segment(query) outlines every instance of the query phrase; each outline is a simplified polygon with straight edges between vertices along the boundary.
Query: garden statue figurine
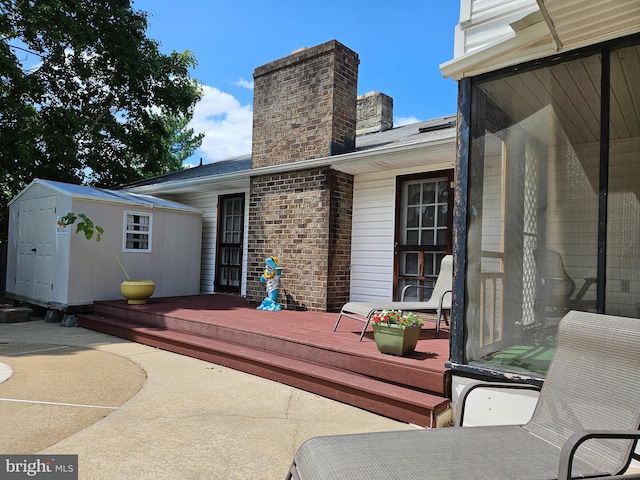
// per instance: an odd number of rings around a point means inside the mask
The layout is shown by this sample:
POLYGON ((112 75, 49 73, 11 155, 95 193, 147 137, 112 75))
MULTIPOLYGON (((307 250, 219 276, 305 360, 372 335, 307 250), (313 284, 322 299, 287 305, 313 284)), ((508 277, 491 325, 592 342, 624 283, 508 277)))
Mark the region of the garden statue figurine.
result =
POLYGON ((260 282, 266 283, 266 296, 262 302, 257 308, 258 310, 277 311, 282 310, 282 305, 276 302, 279 291, 279 287, 281 282, 280 277, 284 268, 278 266, 278 258, 273 256, 265 259, 265 267, 263 273, 260 278, 260 282))

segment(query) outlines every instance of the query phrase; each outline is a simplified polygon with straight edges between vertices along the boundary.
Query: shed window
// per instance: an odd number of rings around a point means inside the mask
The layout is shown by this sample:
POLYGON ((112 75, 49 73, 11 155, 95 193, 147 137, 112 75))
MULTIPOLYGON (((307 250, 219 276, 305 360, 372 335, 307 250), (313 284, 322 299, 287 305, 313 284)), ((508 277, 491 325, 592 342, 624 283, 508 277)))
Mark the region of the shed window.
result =
POLYGON ((152 215, 142 214, 131 212, 125 212, 125 223, 124 228, 123 251, 142 252, 151 252, 152 215))

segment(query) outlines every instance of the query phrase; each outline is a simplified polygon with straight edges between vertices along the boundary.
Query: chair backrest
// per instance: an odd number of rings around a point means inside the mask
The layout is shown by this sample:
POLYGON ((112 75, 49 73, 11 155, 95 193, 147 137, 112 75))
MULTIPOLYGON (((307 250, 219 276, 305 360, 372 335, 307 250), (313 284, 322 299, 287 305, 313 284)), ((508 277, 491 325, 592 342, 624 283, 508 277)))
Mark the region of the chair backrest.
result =
MULTIPOLYGON (((640 422, 640 319, 612 316, 583 312, 571 311, 564 316, 558 328, 557 348, 542 389, 538 403, 531 421, 523 428, 559 447, 575 432, 583 430, 638 430, 640 422)), ((584 443, 578 450, 576 455, 606 471, 616 471, 625 466, 631 452, 633 441, 615 440, 592 440, 584 443)))
MULTIPOLYGON (((447 255, 441 260, 440 271, 432 292, 431 299, 435 300, 439 300, 445 292, 452 290, 453 278, 453 255, 447 255)), ((444 296, 442 308, 451 309, 452 297, 451 292, 444 296)))
POLYGON ((567 274, 561 255, 557 251, 543 248, 539 248, 534 251, 534 259, 536 263, 537 273, 539 284, 538 288, 542 288, 545 292, 544 295, 549 296, 561 297, 567 299, 572 295, 575 289, 575 281, 567 274))

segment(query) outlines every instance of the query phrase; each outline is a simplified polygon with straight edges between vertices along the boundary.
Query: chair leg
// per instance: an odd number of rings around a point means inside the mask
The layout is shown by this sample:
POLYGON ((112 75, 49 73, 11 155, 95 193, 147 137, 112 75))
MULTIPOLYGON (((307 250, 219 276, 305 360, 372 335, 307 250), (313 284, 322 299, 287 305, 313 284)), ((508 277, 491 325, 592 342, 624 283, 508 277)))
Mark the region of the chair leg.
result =
POLYGON ((340 313, 333 329, 333 333, 334 332, 336 331, 339 324, 342 316, 342 312, 340 312, 340 313))
POLYGON ((436 331, 434 337, 435 338, 439 338, 440 326, 441 317, 443 312, 442 311, 441 307, 439 306, 437 310, 436 319, 436 331))
POLYGON ((295 462, 293 462, 290 469, 285 478, 285 480, 299 480, 299 478, 295 462))
POLYGON ((371 314, 368 316, 363 329, 359 338, 360 343, 361 342, 363 338, 367 328, 370 322, 371 314))

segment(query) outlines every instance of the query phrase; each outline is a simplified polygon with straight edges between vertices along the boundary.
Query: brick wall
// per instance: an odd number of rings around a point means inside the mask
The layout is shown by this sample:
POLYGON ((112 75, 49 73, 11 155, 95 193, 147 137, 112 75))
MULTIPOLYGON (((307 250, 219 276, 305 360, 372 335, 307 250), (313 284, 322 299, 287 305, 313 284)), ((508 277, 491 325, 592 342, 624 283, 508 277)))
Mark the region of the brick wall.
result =
POLYGON ((328 156, 353 149, 355 140, 357 81, 359 59, 356 53, 336 41, 332 41, 300 51, 255 69, 254 74, 254 104, 252 142, 252 156, 253 168, 275 165, 328 156))
POLYGON ((264 259, 272 255, 279 257, 281 266, 285 268, 282 279, 279 301, 288 309, 324 311, 335 311, 349 300, 350 268, 351 220, 353 189, 353 177, 326 168, 252 177, 249 204, 249 234, 247 296, 250 301, 259 302, 265 297, 265 286, 258 281, 264 267, 264 259))
POLYGON ((350 276, 351 254, 353 198, 353 176, 339 172, 331 170, 331 192, 330 197, 331 207, 329 222, 329 274, 327 282, 327 311, 339 311, 343 305, 350 300, 350 276))

